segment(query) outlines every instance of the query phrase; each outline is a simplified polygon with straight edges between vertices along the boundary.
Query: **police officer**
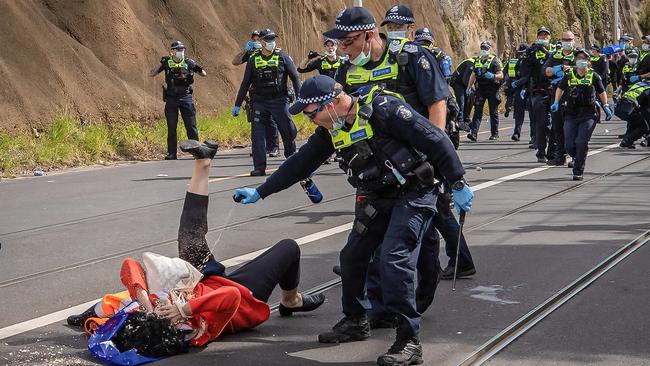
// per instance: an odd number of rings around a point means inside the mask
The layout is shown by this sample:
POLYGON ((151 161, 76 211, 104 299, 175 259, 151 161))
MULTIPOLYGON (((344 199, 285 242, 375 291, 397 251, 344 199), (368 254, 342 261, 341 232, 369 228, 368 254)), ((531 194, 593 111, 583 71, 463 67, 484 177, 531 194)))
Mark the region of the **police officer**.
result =
MULTIPOLYGON (((270 119, 270 123, 265 128, 266 151, 269 157, 277 157, 279 154, 279 138, 277 125, 268 112, 265 112, 263 118, 270 119)), ((260 30, 254 30, 251 34, 251 39, 246 44, 243 50, 235 56, 231 63, 236 66, 237 66, 247 62, 250 57, 261 49, 260 34, 260 30)), ((250 96, 244 98, 246 115, 249 123, 253 123, 253 112, 250 103, 250 96)))
POLYGON ((641 52, 639 57, 637 71, 640 79, 650 79, 650 57, 647 56, 650 54, 650 36, 645 36, 641 37, 643 42, 641 46, 641 52))
POLYGON ((531 108, 529 115, 531 120, 531 124, 535 127, 535 142, 537 146, 537 150, 536 154, 538 162, 546 162, 547 158, 551 159, 554 148, 551 127, 550 110, 551 98, 550 81, 545 73, 544 64, 549 55, 549 48, 551 35, 551 31, 547 28, 543 26, 537 29, 537 39, 530 47, 521 65, 521 77, 518 81, 519 85, 527 87, 531 108))
MULTIPOLYGON (((575 65, 575 57, 574 34, 570 31, 566 31, 562 34, 561 41, 561 49, 554 52, 549 56, 545 64, 545 72, 548 77, 552 79, 550 83, 554 86, 554 90, 570 68, 575 65)), ((564 139, 564 112, 561 105, 559 109, 551 113, 553 137, 555 145, 553 159, 547 161, 547 165, 560 166, 566 164, 566 153, 564 139)))
POLYGON ((637 51, 632 49, 626 54, 627 62, 621 70, 621 94, 624 94, 629 89, 631 85, 642 80, 638 74, 638 70, 637 69, 638 65, 639 55, 637 51))
POLYGON ((167 140, 167 154, 164 160, 177 160, 177 134, 178 114, 180 109, 180 111, 187 134, 188 139, 193 140, 198 140, 198 133, 196 121, 196 110, 192 96, 193 92, 192 85, 194 81, 194 72, 201 76, 207 76, 207 72, 197 62, 190 58, 185 58, 185 47, 180 41, 176 41, 171 44, 170 51, 170 56, 161 57, 160 64, 151 70, 150 76, 154 77, 164 70, 165 76, 166 86, 163 90, 163 98, 165 102, 165 115, 167 122, 168 131, 167 140))
POLYGON ((469 79, 473 71, 475 60, 476 62, 476 57, 471 57, 465 59, 459 63, 452 75, 450 81, 450 85, 452 88, 461 113, 459 119, 461 122, 461 128, 467 132, 469 132, 470 116, 472 110, 474 98, 465 96, 468 85, 469 79))
MULTIPOLYGON (((367 9, 360 7, 349 8, 337 15, 335 28, 324 33, 325 37, 339 38, 339 49, 349 57, 349 61, 342 65, 336 75, 336 80, 342 85, 346 93, 352 93, 362 86, 374 84, 384 84, 387 90, 396 91, 404 97, 406 102, 438 128, 445 130, 447 113, 446 101, 449 96, 449 90, 440 67, 430 52, 402 37, 407 36, 412 32, 415 19, 410 9, 402 4, 389 8, 381 25, 387 25, 390 40, 377 32, 375 18, 367 9)), ((421 279, 417 288, 418 309, 424 311, 432 301, 439 278, 440 266, 438 258, 439 236, 435 229, 431 228, 425 235, 420 253, 423 262, 418 262, 418 275, 421 279)), ((452 249, 455 258, 456 246, 458 242, 459 226, 449 206, 441 203, 439 207, 441 214, 446 215, 444 220, 436 225, 444 223, 445 227, 436 226, 445 236, 448 253, 452 249)), ((376 266, 372 265, 368 286, 373 306, 372 320, 378 319, 382 312, 377 305, 381 304, 379 296, 373 296, 380 293, 376 266)), ((469 252, 464 237, 461 237, 461 252, 464 258, 469 257, 464 273, 467 277, 475 272, 470 256, 464 256, 469 252)))
POLYGON ((499 123, 498 106, 500 103, 500 97, 499 88, 504 77, 500 60, 494 55, 490 53, 492 46, 488 41, 483 41, 480 46, 480 55, 475 61, 473 71, 468 82, 468 87, 465 93, 469 96, 475 94, 474 110, 474 114, 470 128, 470 132, 466 137, 472 141, 477 141, 477 136, 483 115, 483 108, 486 101, 488 102, 491 134, 489 140, 497 140, 499 133, 499 123))
MULTIPOLYGON (((527 94, 522 92, 524 86, 519 84, 518 81, 521 76, 521 62, 528 49, 528 45, 522 42, 517 49, 517 58, 512 58, 508 61, 505 79, 505 93, 507 98, 504 116, 507 117, 511 108, 514 108, 514 129, 511 138, 514 141, 519 141, 522 127, 524 119, 527 100, 527 94)), ((534 129, 531 124, 530 133, 531 141, 534 141, 534 129)))
POLYGON ((239 111, 245 95, 250 90, 253 113, 253 120, 251 128, 251 135, 254 170, 249 175, 254 176, 266 176, 265 126, 270 124, 270 115, 277 124, 283 142, 285 158, 296 152, 295 141, 297 130, 288 112, 288 96, 287 79, 290 77, 295 90, 299 90, 300 86, 299 77, 292 59, 283 51, 276 47, 276 35, 271 29, 265 29, 260 32, 260 39, 263 47, 247 61, 246 70, 232 112, 233 116, 239 115, 239 111))
POLYGON ((573 180, 582 180, 588 148, 588 143, 596 124, 596 98, 599 97, 608 122, 612 117, 612 111, 607 103, 607 95, 599 75, 589 68, 589 53, 583 49, 577 49, 575 53, 575 66, 567 70, 558 85, 555 95, 554 102, 551 107, 551 112, 557 112, 560 108, 560 103, 564 103, 564 135, 565 149, 573 159, 573 180))
POLYGON ((423 49, 430 51, 442 69, 443 74, 445 78, 449 81, 453 73, 452 70, 452 60, 450 56, 446 54, 443 50, 435 45, 435 40, 429 28, 420 28, 416 30, 413 39, 415 43, 423 47, 423 49))
POLYGON ((359 90, 357 98, 342 92, 342 86, 329 77, 320 75, 307 80, 300 91, 300 99, 290 107, 293 114, 302 112, 319 127, 297 153, 289 158, 260 187, 235 190, 235 199, 245 203, 251 203, 287 188, 305 178, 336 150, 342 159, 341 166, 348 176, 348 181, 357 189, 354 226, 340 255, 342 282, 342 301, 344 317, 330 331, 319 335, 319 342, 336 343, 365 340, 371 335, 367 317, 368 303, 365 294, 365 283, 369 262, 377 247, 381 270, 383 298, 388 309, 399 317, 395 344, 377 360, 379 365, 409 365, 422 363, 422 348, 419 342, 420 314, 416 311, 414 277, 419 242, 434 213, 437 191, 433 184, 434 169, 454 187, 454 201, 457 207, 467 211, 471 208, 473 194, 463 179, 464 170, 447 136, 402 100, 401 96, 384 90, 378 85, 370 85, 359 90))
POLYGON ((326 37, 323 44, 324 48, 324 55, 321 55, 314 51, 310 51, 307 58, 302 61, 298 66, 297 70, 301 73, 305 73, 317 70, 320 75, 326 75, 334 78, 335 75, 338 69, 344 60, 342 57, 337 55, 337 40, 326 37))
POLYGON ((628 91, 622 95, 621 99, 616 105, 615 110, 615 114, 620 118, 628 123, 628 130, 620 144, 621 147, 634 148, 634 142, 645 135, 644 145, 648 147, 648 134, 650 134, 650 85, 646 82, 638 82, 630 87, 628 91))

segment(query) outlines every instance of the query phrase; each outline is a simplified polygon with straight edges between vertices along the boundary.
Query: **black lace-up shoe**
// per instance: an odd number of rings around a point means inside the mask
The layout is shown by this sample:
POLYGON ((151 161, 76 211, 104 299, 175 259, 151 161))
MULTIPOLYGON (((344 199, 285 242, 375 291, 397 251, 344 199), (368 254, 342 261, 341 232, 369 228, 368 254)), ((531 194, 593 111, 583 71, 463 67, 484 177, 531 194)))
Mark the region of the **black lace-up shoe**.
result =
POLYGON ((366 340, 370 335, 370 326, 367 317, 365 316, 351 317, 346 316, 333 327, 331 332, 327 332, 319 334, 318 339, 320 343, 342 343, 366 340))
POLYGON ((218 149, 218 145, 215 141, 209 140, 206 141, 202 144, 195 140, 183 140, 179 144, 181 151, 189 153, 193 155, 195 159, 213 159, 218 149))
POLYGON ((82 313, 78 315, 72 315, 67 318, 67 324, 73 326, 82 327, 87 319, 93 317, 97 317, 97 315, 94 310, 95 306, 94 305, 82 313))
POLYGON ((377 360, 377 364, 381 366, 398 366, 417 365, 423 363, 422 354, 422 347, 417 338, 414 337, 409 339, 397 340, 395 342, 386 353, 380 356, 377 360))
POLYGON ((316 309, 322 305, 326 299, 324 293, 320 293, 312 295, 302 295, 302 299, 303 303, 302 306, 293 308, 287 307, 281 304, 280 304, 278 309, 281 316, 285 317, 292 316, 294 312, 307 312, 312 311, 316 309))
MULTIPOLYGON (((457 270, 457 278, 465 278, 473 276, 476 272, 475 267, 461 268, 460 266, 457 270)), ((453 278, 454 270, 454 266, 450 265, 445 268, 442 272, 441 277, 442 280, 452 280, 453 278)))

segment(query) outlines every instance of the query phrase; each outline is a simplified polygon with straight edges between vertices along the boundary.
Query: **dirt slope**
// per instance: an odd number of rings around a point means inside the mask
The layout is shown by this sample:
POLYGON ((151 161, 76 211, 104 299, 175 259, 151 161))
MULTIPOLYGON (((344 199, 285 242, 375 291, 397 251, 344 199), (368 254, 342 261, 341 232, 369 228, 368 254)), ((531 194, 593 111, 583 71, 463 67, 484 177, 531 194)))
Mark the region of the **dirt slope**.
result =
MULTIPOLYGON (((44 127, 56 114, 67 113, 89 120, 133 119, 147 121, 161 117, 162 109, 160 94, 161 76, 151 80, 146 74, 166 52, 171 41, 179 39, 188 46, 187 54, 203 64, 209 73, 209 78, 196 78, 196 97, 199 113, 212 113, 230 108, 244 68, 230 65, 230 60, 246 40, 251 29, 270 27, 281 34, 280 46, 285 49, 296 59, 301 59, 309 49, 318 49, 322 31, 333 24, 335 15, 347 5, 351 5, 352 0, 191 0, 0 0, 0 12, 3 16, 0 29, 5 47, 0 57, 0 130, 12 131, 44 127)), ((461 56, 476 51, 479 40, 490 39, 497 43, 500 50, 510 47, 532 32, 525 24, 537 22, 523 11, 539 0, 434 0, 430 1, 402 1, 412 7, 420 25, 432 28, 441 46, 448 51, 461 56)), ((621 0, 626 28, 640 36, 638 13, 642 6, 641 0, 621 0)), ((552 25, 579 28, 581 23, 573 9, 573 3, 602 3, 602 0, 561 0, 557 4, 570 12, 552 25)), ((387 0, 367 0, 363 2, 380 21, 386 9, 398 2, 387 0)))

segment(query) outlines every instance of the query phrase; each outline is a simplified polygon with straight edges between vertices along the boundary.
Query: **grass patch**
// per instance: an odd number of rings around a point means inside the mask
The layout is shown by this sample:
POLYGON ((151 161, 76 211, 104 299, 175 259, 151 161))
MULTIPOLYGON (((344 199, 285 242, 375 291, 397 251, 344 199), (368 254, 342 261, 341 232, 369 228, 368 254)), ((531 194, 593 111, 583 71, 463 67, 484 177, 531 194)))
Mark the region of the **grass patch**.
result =
MULTIPOLYGON (((48 129, 40 133, 38 137, 28 133, 10 134, 0 131, 0 177, 9 177, 30 173, 35 170, 49 171, 59 169, 127 160, 159 160, 166 151, 167 128, 165 120, 159 120, 152 123, 124 122, 111 124, 99 123, 91 123, 81 124, 78 119, 68 116, 61 116, 54 119, 48 129)), ((200 139, 215 139, 223 148, 250 145, 250 125, 244 116, 234 117, 225 113, 220 115, 199 117, 197 121, 200 139)), ((299 115, 294 118, 298 133, 298 138, 305 138, 314 131, 315 126, 303 116, 299 115)), ((180 140, 186 138, 186 133, 181 119, 178 124, 177 135, 180 140)))

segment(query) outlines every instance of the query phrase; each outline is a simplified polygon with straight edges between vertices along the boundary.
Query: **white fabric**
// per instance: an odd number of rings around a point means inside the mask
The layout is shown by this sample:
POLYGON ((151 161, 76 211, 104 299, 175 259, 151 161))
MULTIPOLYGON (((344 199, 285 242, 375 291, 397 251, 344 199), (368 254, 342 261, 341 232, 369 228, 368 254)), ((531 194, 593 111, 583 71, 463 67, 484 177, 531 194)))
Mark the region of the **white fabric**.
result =
POLYGON ((178 289, 188 289, 192 290, 202 278, 202 274, 193 266, 189 263, 179 258, 171 258, 146 251, 143 255, 143 261, 146 273, 147 284, 149 289, 149 293, 163 292, 168 293, 173 290, 178 289))

